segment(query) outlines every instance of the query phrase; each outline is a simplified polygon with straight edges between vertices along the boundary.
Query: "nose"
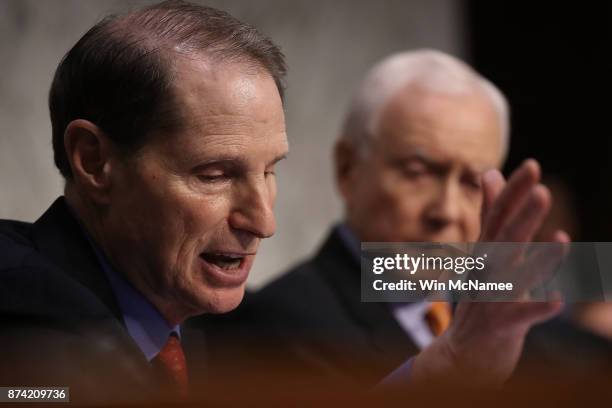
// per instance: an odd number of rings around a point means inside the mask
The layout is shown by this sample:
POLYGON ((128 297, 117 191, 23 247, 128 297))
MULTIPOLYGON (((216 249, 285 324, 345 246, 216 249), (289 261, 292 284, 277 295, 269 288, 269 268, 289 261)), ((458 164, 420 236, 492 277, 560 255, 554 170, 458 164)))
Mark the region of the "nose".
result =
POLYGON ((459 221, 461 212, 460 193, 459 182, 449 178, 441 181, 434 192, 431 196, 429 204, 425 212, 425 217, 430 228, 435 231, 442 230, 459 221))
POLYGON ((258 178, 247 181, 237 189, 233 209, 230 214, 230 226, 235 229, 247 232, 259 238, 266 238, 270 237, 274 234, 276 227, 273 209, 275 194, 263 176, 258 178))

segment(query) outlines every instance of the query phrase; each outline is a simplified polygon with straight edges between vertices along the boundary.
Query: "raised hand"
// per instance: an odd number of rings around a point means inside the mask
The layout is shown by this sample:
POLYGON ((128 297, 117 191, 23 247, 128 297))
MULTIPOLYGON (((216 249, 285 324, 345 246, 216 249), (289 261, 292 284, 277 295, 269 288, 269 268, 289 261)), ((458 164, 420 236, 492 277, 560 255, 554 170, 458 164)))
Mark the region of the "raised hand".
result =
MULTIPOLYGON (((552 317, 561 310, 560 298, 544 302, 534 302, 529 300, 529 291, 536 283, 550 275, 564 254, 564 248, 570 239, 563 231, 558 231, 548 240, 560 244, 545 251, 526 251, 526 246, 516 245, 517 250, 510 254, 509 258, 497 263, 496 267, 504 269, 494 272, 510 275, 519 285, 512 298, 504 302, 460 302, 456 309, 453 322, 447 331, 416 357, 413 363, 411 374, 415 380, 437 380, 441 378, 478 385, 497 385, 503 383, 511 374, 520 356, 525 336, 531 326, 552 317)), ((536 160, 526 160, 510 177, 507 182, 497 170, 491 170, 483 176, 484 195, 483 200, 481 242, 505 242, 526 243, 530 242, 544 220, 551 206, 551 197, 546 187, 540 184, 540 169, 536 160)))

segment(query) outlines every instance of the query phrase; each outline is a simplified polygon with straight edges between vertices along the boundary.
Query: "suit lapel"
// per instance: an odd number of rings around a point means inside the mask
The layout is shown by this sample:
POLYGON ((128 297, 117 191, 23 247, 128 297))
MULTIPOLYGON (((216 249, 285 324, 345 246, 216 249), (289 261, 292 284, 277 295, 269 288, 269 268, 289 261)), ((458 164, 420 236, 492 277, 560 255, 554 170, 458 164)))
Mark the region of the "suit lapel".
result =
POLYGON ((382 353, 397 356, 401 359, 418 353, 419 349, 399 325, 392 312, 389 304, 377 302, 361 302, 360 263, 345 245, 337 230, 333 230, 315 259, 318 268, 339 296, 342 303, 355 323, 361 326, 368 334, 372 345, 382 353))

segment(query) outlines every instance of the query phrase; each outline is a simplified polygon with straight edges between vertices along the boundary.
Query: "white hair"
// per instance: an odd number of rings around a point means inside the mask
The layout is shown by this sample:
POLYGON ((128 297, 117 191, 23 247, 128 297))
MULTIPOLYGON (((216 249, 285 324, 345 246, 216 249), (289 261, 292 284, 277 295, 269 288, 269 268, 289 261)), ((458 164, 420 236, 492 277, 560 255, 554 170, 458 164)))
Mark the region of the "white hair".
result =
POLYGON ((390 99, 407 86, 414 85, 425 91, 444 94, 464 94, 479 88, 489 98, 499 117, 502 130, 501 157, 505 157, 509 146, 509 108, 505 97, 498 88, 462 61, 439 51, 425 49, 416 51, 396 53, 382 60, 369 71, 353 99, 341 133, 341 137, 354 143, 362 152, 366 150, 369 138, 376 134, 383 109, 390 99))

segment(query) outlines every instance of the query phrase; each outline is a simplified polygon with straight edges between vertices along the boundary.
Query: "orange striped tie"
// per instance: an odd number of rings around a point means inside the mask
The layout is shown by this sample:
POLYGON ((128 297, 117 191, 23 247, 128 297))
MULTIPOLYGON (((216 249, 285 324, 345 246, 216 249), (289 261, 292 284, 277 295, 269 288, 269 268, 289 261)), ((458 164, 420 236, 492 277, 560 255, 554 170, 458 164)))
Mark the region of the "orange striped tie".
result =
POLYGON ((452 316, 450 304, 447 302, 432 302, 425 316, 425 319, 431 330, 434 335, 437 336, 441 335, 448 327, 450 324, 452 316))
POLYGON ((185 357, 179 340, 175 334, 170 335, 166 344, 158 354, 152 361, 153 367, 159 377, 162 384, 167 385, 170 390, 182 397, 188 396, 188 375, 185 357))

